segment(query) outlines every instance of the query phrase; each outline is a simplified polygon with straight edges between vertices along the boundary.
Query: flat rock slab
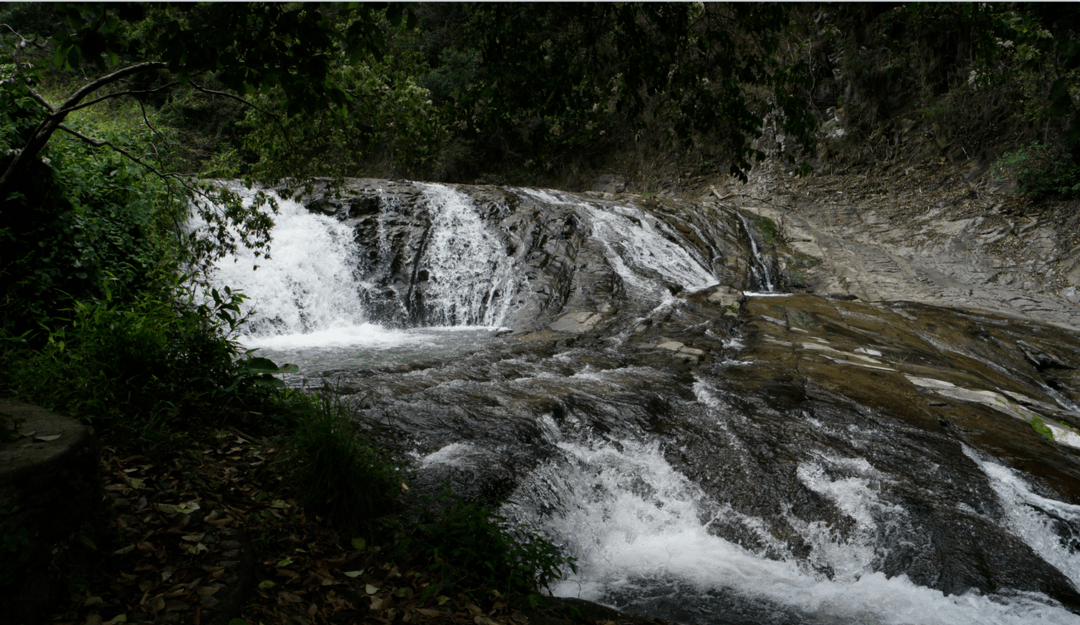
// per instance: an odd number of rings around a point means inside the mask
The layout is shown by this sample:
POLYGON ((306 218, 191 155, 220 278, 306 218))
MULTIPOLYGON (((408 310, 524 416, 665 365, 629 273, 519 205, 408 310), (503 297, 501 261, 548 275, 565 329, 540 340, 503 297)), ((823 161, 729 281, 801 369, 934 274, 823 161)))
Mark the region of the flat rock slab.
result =
POLYGON ((592 312, 575 312, 563 316, 554 322, 550 324, 550 329, 555 332, 568 333, 582 333, 587 332, 595 328, 602 319, 600 314, 592 312))

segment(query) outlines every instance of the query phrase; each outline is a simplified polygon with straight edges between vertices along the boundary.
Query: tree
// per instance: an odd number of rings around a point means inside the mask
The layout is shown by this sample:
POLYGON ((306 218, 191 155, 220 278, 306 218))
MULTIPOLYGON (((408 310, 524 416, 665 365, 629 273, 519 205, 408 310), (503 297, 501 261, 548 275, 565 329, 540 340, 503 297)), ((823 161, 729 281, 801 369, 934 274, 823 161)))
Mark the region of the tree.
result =
MULTIPOLYGON (((18 32, 10 23, 0 26, 13 37, 14 78, 39 109, 40 120, 13 156, 4 163, 0 184, 0 198, 7 198, 14 184, 59 129, 91 144, 123 150, 82 135, 63 124, 70 113, 114 98, 143 97, 185 85, 205 94, 242 100, 247 95, 279 88, 285 110, 292 114, 317 110, 331 104, 343 104, 349 96, 331 80, 331 63, 339 52, 354 58, 368 54, 379 55, 384 47, 380 20, 384 15, 395 24, 405 13, 400 5, 391 7, 384 3, 354 4, 199 3, 150 5, 132 4, 71 4, 56 7, 64 26, 47 38, 18 32), (26 57, 36 53, 52 53, 54 63, 67 68, 90 63, 103 72, 58 102, 51 102, 35 89, 37 73, 26 57), (204 87, 210 78, 225 88, 221 90, 204 87)), ((141 163, 161 176, 150 164, 141 163)))
POLYGON ((650 123, 669 129, 671 142, 684 146, 699 141, 724 141, 733 173, 744 175, 752 159, 764 156, 750 145, 762 132, 766 115, 775 114, 781 128, 812 152, 816 120, 792 93, 807 76, 804 62, 785 62, 779 53, 788 24, 789 7, 774 4, 614 3, 483 3, 479 4, 423 6, 417 10, 429 41, 426 51, 434 72, 420 83, 429 86, 437 99, 452 100, 450 127, 460 128, 463 138, 486 145, 494 159, 525 161, 581 152, 608 150, 614 140, 625 143, 650 123))

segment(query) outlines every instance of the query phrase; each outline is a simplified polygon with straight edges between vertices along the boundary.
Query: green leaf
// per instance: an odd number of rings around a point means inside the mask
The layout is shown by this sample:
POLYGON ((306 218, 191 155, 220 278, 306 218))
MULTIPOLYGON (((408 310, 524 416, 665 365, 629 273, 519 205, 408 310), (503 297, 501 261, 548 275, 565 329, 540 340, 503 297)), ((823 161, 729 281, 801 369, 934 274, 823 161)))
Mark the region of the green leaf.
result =
POLYGON ((260 582, 258 586, 261 589, 270 589, 276 586, 275 582, 271 580, 265 580, 260 582))
POLYGON ((351 543, 354 549, 358 551, 363 551, 366 547, 366 543, 365 539, 361 537, 357 537, 352 539, 351 543))

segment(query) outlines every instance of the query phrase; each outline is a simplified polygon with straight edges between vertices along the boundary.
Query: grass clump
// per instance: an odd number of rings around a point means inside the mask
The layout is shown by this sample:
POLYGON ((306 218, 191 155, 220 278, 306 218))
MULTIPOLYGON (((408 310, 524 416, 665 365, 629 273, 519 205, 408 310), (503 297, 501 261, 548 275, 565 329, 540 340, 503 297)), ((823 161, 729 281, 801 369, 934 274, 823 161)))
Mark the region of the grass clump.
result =
POLYGON ((576 570, 573 558, 563 556, 556 547, 531 526, 513 524, 496 510, 508 501, 467 502, 445 489, 436 500, 428 499, 409 530, 399 535, 398 550, 420 554, 427 559, 427 567, 438 576, 438 581, 425 588, 421 600, 439 595, 463 594, 479 600, 487 594, 509 603, 522 603, 533 608, 544 603, 539 591, 561 577, 565 569, 576 570))
POLYGON ((1049 440, 1054 441, 1054 437, 1053 432, 1050 427, 1046 425, 1042 418, 1034 415, 1030 422, 1030 423, 1035 431, 1049 440))
POLYGON ((398 510, 403 481, 399 464, 392 460, 386 451, 366 441, 361 426, 356 419, 357 409, 331 390, 325 388, 316 395, 305 396, 295 427, 286 437, 285 453, 282 458, 290 482, 300 495, 302 505, 311 512, 327 519, 335 526, 353 536, 362 536, 370 540, 375 537, 379 518, 398 510))
POLYGON ((1013 152, 1007 153, 994 164, 994 170, 997 175, 1004 177, 1015 177, 1019 192, 1034 199, 1054 195, 1069 197, 1080 195, 1080 168, 1067 153, 1058 152, 1036 141, 1013 152))
POLYGON ((763 238, 763 242, 769 246, 775 246, 782 245, 784 241, 775 222, 767 217, 762 216, 757 219, 756 225, 763 238))

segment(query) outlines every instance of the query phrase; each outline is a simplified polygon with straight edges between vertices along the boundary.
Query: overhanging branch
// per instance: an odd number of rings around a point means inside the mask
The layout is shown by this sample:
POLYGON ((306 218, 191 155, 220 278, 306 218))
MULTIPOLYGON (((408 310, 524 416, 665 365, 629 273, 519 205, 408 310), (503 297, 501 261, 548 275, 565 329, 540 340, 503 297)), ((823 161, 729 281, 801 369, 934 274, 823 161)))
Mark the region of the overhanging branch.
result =
POLYGON ((85 108, 106 100, 127 95, 150 94, 156 93, 179 84, 178 82, 174 81, 158 88, 146 90, 132 90, 117 92, 105 95, 95 99, 67 109, 67 113, 85 108))
POLYGON ((227 92, 208 89, 201 86, 189 79, 189 84, 199 91, 211 95, 217 95, 232 99, 264 114, 277 118, 281 117, 280 114, 271 112, 264 109, 247 100, 236 95, 227 92))

